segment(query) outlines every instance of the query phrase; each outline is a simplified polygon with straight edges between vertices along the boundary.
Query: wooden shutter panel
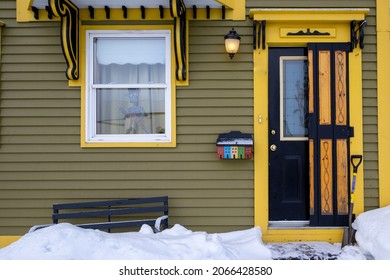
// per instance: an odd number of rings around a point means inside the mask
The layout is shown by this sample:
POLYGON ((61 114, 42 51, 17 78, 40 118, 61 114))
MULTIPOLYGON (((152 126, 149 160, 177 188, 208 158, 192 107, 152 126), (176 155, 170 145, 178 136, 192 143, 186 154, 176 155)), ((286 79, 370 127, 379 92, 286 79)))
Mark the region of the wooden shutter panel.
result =
POLYGON ((315 226, 328 226, 347 225, 349 193, 349 140, 352 130, 349 126, 348 66, 348 55, 350 48, 349 43, 319 43, 317 44, 308 44, 309 108, 309 165, 310 187, 310 225, 315 226))

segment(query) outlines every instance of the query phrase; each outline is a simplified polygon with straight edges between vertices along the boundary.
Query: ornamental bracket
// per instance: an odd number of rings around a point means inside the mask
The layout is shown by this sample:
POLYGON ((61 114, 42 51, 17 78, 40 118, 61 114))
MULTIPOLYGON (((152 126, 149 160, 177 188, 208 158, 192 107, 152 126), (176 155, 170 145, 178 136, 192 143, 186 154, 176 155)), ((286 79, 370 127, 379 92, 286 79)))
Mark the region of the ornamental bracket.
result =
POLYGON ((64 56, 67 64, 66 77, 70 80, 78 80, 79 76, 79 11, 78 7, 69 0, 49 0, 49 4, 52 11, 54 15, 61 18, 61 43, 64 56))
POLYGON ((174 19, 174 46, 176 62, 176 77, 177 81, 186 81, 187 79, 186 51, 186 9, 185 4, 183 0, 170 0, 170 9, 171 15, 174 19))

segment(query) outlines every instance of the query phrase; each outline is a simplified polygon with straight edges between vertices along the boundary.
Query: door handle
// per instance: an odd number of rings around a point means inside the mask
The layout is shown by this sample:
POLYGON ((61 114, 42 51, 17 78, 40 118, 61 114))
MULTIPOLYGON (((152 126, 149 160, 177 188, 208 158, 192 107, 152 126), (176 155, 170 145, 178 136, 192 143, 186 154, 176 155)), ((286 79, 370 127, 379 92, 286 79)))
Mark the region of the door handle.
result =
POLYGON ((273 153, 274 152, 277 150, 277 146, 274 144, 273 143, 270 147, 270 149, 273 153))

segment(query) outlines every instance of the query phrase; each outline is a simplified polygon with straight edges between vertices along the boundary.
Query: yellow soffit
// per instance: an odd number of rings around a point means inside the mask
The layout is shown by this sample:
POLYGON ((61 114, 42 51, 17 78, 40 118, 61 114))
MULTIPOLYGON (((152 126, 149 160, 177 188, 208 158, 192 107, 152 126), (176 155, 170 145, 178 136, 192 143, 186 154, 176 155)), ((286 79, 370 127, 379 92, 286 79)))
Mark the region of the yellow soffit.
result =
POLYGON ((304 21, 307 22, 311 21, 322 22, 347 22, 353 20, 363 20, 365 16, 369 11, 369 9, 362 8, 352 9, 347 8, 343 9, 285 9, 279 8, 281 9, 251 9, 249 12, 249 17, 255 20, 277 21, 280 22, 300 22, 304 21))

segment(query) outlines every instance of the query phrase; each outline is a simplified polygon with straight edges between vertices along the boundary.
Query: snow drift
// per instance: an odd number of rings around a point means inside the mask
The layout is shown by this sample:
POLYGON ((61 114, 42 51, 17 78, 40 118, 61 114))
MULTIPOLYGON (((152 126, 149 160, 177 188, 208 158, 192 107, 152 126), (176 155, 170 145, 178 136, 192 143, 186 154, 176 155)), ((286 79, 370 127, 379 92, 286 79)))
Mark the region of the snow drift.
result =
POLYGON ((390 206, 385 207, 372 210, 368 211, 361 214, 357 216, 356 220, 352 223, 353 228, 357 230, 356 235, 356 240, 361 249, 372 255, 376 259, 383 259, 390 260, 390 206))
POLYGON ((224 233, 209 234, 205 232, 193 232, 180 225, 176 225, 171 228, 155 234, 150 226, 144 224, 139 232, 117 233, 108 233, 97 230, 83 229, 67 223, 62 223, 28 233, 20 239, 7 247, 0 250, 0 259, 11 259, 28 260, 34 259, 43 260, 109 260, 129 259, 146 260, 157 259, 172 260, 176 259, 180 260, 191 259, 204 260, 211 259, 216 260, 271 259, 271 252, 262 242, 262 235, 259 226, 247 230, 224 233))

